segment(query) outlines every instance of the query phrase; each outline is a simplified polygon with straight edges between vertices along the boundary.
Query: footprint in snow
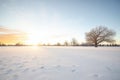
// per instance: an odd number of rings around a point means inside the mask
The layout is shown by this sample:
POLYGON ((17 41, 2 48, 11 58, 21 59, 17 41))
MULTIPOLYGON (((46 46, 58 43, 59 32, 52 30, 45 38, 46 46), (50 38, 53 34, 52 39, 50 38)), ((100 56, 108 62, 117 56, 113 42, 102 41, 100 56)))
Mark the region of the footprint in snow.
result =
POLYGON ((56 68, 60 68, 62 66, 58 65, 57 64, 56 68))
POLYGON ((75 72, 77 70, 74 69, 72 70, 71 71, 71 72, 75 72))
POLYGON ((72 67, 76 67, 76 65, 72 65, 72 67))
POLYGON ((19 66, 18 67, 18 68, 22 68, 24 66, 21 65, 19 66))
POLYGON ((35 72, 36 70, 37 69, 33 69, 32 72, 35 72))
POLYGON ((8 71, 4 74, 8 74, 12 72, 14 70, 11 69, 7 70, 8 71))
POLYGON ((109 67, 107 67, 105 68, 109 71, 111 71, 113 70, 109 67))
POLYGON ((0 64, 2 64, 3 63, 0 59, 0 64))
POLYGON ((40 69, 44 69, 44 66, 41 66, 40 69))
POLYGON ((4 70, 6 68, 1 67, 3 68, 0 68, 0 70, 4 70))
POLYGON ((19 76, 17 75, 13 75, 13 80, 17 80, 19 76))
POLYGON ((27 68, 22 71, 25 72, 29 70, 29 68, 27 68))
POLYGON ((97 74, 93 74, 93 77, 98 78, 100 76, 97 74))

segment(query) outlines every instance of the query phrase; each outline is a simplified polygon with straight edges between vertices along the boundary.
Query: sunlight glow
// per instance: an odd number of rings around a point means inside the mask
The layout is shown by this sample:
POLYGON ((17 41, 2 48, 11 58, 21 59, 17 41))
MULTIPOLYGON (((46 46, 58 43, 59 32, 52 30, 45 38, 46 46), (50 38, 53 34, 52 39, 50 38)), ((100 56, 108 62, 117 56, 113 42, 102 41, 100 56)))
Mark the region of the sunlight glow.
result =
POLYGON ((28 40, 24 43, 31 45, 37 45, 41 42, 40 41, 38 34, 31 34, 29 35, 28 36, 28 40))

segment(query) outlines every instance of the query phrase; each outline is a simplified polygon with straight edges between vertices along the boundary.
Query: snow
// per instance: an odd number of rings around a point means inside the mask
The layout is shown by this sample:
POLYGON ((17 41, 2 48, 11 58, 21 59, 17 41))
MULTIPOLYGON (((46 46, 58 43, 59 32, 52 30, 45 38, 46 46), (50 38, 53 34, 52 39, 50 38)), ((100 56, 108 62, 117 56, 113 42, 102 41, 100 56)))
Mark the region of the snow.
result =
POLYGON ((26 47, 22 46, 24 47, 0 47, 0 80, 120 80, 120 47, 100 47, 96 48, 92 47, 26 47))

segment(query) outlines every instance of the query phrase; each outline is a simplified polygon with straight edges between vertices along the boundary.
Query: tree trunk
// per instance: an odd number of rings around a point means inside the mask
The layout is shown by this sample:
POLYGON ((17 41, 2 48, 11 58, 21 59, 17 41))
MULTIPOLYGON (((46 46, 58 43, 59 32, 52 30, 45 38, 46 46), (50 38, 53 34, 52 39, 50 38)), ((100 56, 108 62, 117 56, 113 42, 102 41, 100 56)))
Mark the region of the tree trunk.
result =
POLYGON ((95 47, 98 47, 98 45, 96 41, 95 43, 95 47))

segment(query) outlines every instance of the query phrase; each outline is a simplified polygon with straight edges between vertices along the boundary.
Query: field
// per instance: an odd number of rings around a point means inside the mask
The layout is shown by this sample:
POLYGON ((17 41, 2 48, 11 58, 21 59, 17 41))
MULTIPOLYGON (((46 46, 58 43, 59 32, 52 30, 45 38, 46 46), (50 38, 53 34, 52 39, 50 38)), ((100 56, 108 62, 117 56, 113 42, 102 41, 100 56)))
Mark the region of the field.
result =
POLYGON ((32 47, 0 47, 0 80, 120 80, 120 47, 100 47, 96 48, 92 47, 40 47, 34 46, 32 47))

